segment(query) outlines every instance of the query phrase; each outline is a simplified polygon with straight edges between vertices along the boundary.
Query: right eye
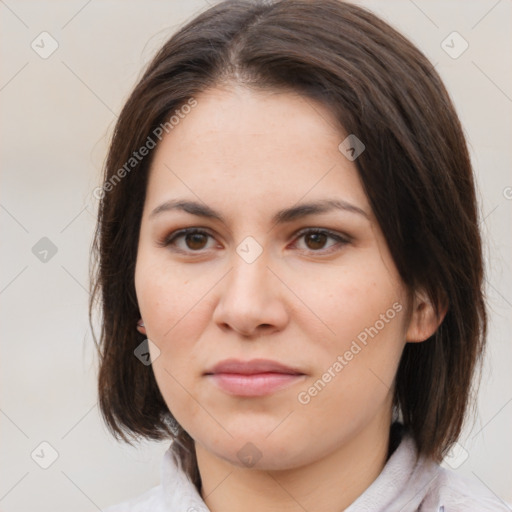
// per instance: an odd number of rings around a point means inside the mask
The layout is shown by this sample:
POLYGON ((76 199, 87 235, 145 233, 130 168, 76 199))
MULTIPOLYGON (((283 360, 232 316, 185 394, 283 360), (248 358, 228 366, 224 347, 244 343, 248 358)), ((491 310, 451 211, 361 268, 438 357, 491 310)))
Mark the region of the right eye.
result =
POLYGON ((163 240, 160 245, 182 253, 196 253, 214 247, 206 247, 209 238, 213 239, 211 234, 204 230, 196 228, 188 228, 179 230, 172 233, 163 240))

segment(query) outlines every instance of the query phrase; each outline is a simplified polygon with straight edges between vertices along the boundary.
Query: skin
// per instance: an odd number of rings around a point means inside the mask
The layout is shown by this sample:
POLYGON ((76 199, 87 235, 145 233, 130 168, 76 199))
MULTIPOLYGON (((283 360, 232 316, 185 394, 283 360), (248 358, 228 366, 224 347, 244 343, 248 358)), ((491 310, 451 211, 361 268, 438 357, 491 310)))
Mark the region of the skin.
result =
POLYGON ((211 511, 339 511, 354 501, 376 478, 386 463, 394 379, 405 343, 426 340, 441 323, 421 291, 411 295, 403 285, 363 189, 355 166, 337 148, 345 136, 325 107, 289 91, 259 92, 235 84, 208 90, 195 98, 198 105, 163 138, 153 158, 142 219, 135 276, 137 297, 145 327, 138 328, 154 343, 152 366, 158 385, 172 414, 195 441, 203 498, 211 511), (244 360, 266 357, 300 369, 305 375, 289 387, 263 397, 236 397, 219 390, 203 373, 216 363, 229 357, 244 360), (402 309, 305 405, 297 397, 319 380, 365 329, 374 325, 395 303, 402 309), (306 202, 340 198, 363 211, 335 210, 299 218, 282 225, 271 222, 276 211, 306 202), (224 221, 205 218, 175 209, 150 215, 161 203, 178 198, 205 204, 222 214, 224 221), (249 264, 235 250, 250 235, 263 249, 259 257, 249 264), (160 243, 181 228, 203 228, 210 236, 180 237, 167 247, 160 243), (341 243, 329 237, 297 234, 304 228, 324 228, 347 239, 341 243), (259 460, 250 467, 236 454, 244 446, 259 460))

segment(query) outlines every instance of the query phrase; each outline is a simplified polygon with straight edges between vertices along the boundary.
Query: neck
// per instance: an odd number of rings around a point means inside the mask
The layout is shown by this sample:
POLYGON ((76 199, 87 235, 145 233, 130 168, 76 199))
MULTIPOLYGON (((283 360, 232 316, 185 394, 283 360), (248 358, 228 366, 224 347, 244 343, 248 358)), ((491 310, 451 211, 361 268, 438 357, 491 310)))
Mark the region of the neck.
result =
POLYGON ((303 512, 308 509, 317 512, 337 512, 346 508, 369 487, 381 472, 387 460, 389 443, 389 423, 383 425, 382 421, 377 421, 360 432, 349 441, 322 458, 303 466, 280 470, 266 470, 242 468, 216 456, 196 443, 197 462, 202 482, 201 495, 211 512, 258 511, 303 512))

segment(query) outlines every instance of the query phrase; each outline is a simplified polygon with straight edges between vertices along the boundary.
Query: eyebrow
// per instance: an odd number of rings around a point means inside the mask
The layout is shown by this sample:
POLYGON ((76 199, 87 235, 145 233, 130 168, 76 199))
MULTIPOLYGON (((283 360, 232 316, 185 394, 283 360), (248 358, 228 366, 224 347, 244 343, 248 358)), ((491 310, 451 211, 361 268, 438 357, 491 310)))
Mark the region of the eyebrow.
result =
MULTIPOLYGON (((340 199, 325 199, 319 201, 299 204, 279 211, 272 217, 272 224, 282 224, 289 223, 306 216, 325 213, 335 210, 339 210, 360 215, 370 220, 368 213, 359 207, 340 199)), ((149 215, 150 219, 164 212, 176 210, 181 211, 204 218, 213 219, 225 223, 225 220, 221 214, 205 204, 189 200, 171 199, 157 206, 149 215)))

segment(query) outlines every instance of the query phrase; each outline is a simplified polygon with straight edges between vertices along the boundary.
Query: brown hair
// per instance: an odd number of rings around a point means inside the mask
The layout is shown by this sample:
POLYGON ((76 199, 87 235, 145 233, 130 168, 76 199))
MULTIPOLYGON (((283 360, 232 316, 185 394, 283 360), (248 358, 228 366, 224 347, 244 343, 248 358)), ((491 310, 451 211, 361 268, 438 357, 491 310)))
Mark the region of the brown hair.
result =
MULTIPOLYGON (((234 82, 267 89, 287 88, 328 105, 345 132, 356 134, 367 147, 355 162, 368 198, 385 237, 399 273, 409 290, 425 289, 434 304, 449 303, 448 313, 437 332, 426 342, 406 344, 396 377, 395 404, 422 454, 439 461, 460 434, 472 389, 472 380, 485 343, 486 313, 482 292, 483 267, 473 175, 464 136, 455 109, 437 73, 419 50, 381 19, 357 6, 335 0, 282 0, 271 4, 229 0, 210 8, 177 32, 155 56, 124 106, 116 126, 106 163, 104 183, 108 183, 172 112, 206 89, 224 83, 234 82)), ((134 329, 140 316, 134 285, 134 274, 141 217, 151 159, 151 153, 106 191, 101 201, 94 249, 96 256, 91 312, 96 299, 101 299, 102 317, 100 340, 99 401, 105 421, 113 433, 126 440, 139 436, 156 439, 175 437, 174 450, 197 486, 199 479, 192 438, 173 420, 158 389, 151 367, 140 364, 133 351, 145 338, 134 329)))

